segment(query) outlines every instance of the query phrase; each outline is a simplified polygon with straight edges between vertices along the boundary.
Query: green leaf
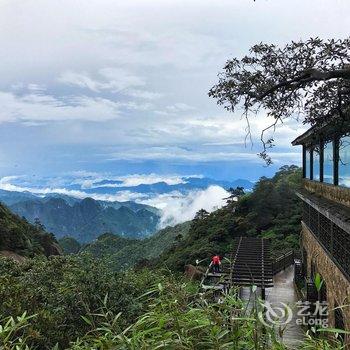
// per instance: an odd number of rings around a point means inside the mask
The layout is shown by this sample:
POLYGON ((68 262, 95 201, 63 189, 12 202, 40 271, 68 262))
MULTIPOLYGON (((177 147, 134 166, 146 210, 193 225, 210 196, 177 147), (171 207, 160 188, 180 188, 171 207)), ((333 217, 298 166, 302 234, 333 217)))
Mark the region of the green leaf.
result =
POLYGON ((85 322, 91 326, 92 326, 92 321, 86 317, 85 316, 81 316, 81 317, 85 322))
POLYGON ((343 329, 329 328, 320 328, 322 329, 317 329, 317 332, 327 332, 331 333, 346 334, 350 334, 350 331, 342 330, 343 329))

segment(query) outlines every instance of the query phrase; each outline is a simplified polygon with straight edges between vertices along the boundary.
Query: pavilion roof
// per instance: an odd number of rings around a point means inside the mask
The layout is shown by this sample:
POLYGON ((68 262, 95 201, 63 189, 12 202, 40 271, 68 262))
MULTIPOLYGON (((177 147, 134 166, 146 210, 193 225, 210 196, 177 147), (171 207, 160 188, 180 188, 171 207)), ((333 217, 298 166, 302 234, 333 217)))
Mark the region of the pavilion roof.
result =
POLYGON ((312 144, 316 143, 321 139, 319 138, 325 139, 329 138, 330 139, 337 134, 343 134, 350 131, 350 119, 347 118, 342 120, 338 118, 334 118, 330 121, 319 126, 314 126, 312 127, 292 141, 293 146, 297 145, 312 144))

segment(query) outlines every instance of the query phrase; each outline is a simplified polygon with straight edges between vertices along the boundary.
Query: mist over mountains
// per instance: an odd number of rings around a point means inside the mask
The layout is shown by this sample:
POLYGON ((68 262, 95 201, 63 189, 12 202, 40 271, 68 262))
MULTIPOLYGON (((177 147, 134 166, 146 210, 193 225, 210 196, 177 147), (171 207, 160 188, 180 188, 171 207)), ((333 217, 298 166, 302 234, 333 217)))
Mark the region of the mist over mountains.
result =
POLYGON ((162 228, 191 220, 199 209, 203 208, 210 212, 224 205, 227 195, 226 188, 241 186, 249 190, 253 187, 253 183, 247 180, 241 179, 233 181, 221 181, 199 176, 184 177, 178 176, 161 176, 152 174, 150 175, 132 175, 119 178, 105 178, 89 175, 71 178, 49 179, 37 179, 34 184, 24 178, 16 177, 9 177, 0 179, 0 201, 4 203, 14 212, 32 222, 38 219, 51 232, 59 238, 67 235, 75 238, 81 242, 88 242, 93 240, 103 233, 108 232, 131 238, 145 238, 162 228))
POLYGON ((182 193, 197 189, 205 189, 211 186, 219 186, 225 189, 232 187, 241 186, 248 190, 251 190, 254 184, 246 179, 239 179, 232 181, 216 180, 203 177, 180 177, 176 183, 174 179, 169 180, 165 179, 161 181, 152 183, 139 183, 135 182, 135 185, 130 185, 130 182, 126 181, 125 182, 118 180, 104 180, 90 183, 74 184, 67 186, 67 189, 72 190, 83 190, 87 193, 92 194, 115 194, 116 192, 129 191, 136 193, 149 195, 150 194, 163 194, 175 191, 178 191, 182 193))

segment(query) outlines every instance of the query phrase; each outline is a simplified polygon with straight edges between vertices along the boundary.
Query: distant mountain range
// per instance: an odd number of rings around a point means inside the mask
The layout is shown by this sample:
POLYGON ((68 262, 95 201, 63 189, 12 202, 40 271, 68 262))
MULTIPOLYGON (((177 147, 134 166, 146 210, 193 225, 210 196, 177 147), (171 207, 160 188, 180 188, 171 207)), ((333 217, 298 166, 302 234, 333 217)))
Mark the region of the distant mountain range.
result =
POLYGON ((89 242, 95 239, 100 235, 106 232, 110 232, 131 238, 143 238, 148 236, 156 231, 160 216, 157 209, 149 206, 132 202, 114 202, 98 201, 91 198, 78 199, 64 195, 52 194, 42 198, 27 192, 13 192, 0 190, 0 200, 4 203, 15 213, 33 223, 38 219, 45 227, 47 231, 54 233, 57 238, 69 235, 81 242, 89 242))
POLYGON ((182 177, 179 183, 169 183, 162 181, 150 184, 138 184, 134 186, 124 186, 124 181, 107 179, 103 180, 90 181, 88 186, 78 183, 65 184, 63 189, 69 194, 78 191, 79 195, 87 195, 84 199, 64 194, 50 193, 45 186, 41 187, 44 194, 38 194, 38 186, 33 192, 27 191, 12 191, 0 190, 0 201, 7 205, 13 212, 33 223, 38 219, 45 227, 47 231, 54 233, 57 238, 70 236, 82 243, 90 242, 102 234, 107 232, 128 238, 145 238, 157 231, 162 213, 161 211, 151 206, 130 201, 105 201, 96 199, 110 197, 123 193, 141 196, 143 200, 152 199, 166 195, 170 195, 170 202, 172 196, 185 195, 194 190, 204 190, 211 186, 219 186, 226 189, 239 186, 243 187, 247 190, 251 190, 255 184, 247 180, 239 179, 232 181, 223 181, 202 177, 182 177))
POLYGON ((115 194, 116 192, 129 191, 136 193, 147 194, 165 194, 173 191, 186 192, 197 189, 205 189, 212 185, 216 185, 226 189, 231 187, 235 188, 239 186, 244 188, 248 191, 252 190, 254 186, 254 183, 248 180, 243 179, 239 179, 232 181, 216 180, 204 177, 184 177, 182 183, 174 184, 169 184, 163 181, 151 184, 141 184, 134 186, 123 186, 123 182, 118 180, 105 180, 96 182, 91 185, 91 188, 84 188, 79 184, 75 184, 66 186, 67 189, 72 190, 82 190, 87 193, 92 194, 115 194))

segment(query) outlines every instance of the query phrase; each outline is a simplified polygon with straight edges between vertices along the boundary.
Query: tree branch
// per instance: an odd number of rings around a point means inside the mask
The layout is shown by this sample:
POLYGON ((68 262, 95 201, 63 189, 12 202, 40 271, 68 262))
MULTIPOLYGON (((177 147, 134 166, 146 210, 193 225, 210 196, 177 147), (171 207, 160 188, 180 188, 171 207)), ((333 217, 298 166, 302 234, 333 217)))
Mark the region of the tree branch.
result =
POLYGON ((281 82, 272 87, 258 97, 258 101, 263 99, 274 92, 283 87, 294 87, 295 82, 297 86, 304 84, 315 81, 326 81, 332 79, 337 79, 342 78, 340 79, 350 80, 350 67, 347 66, 346 68, 331 70, 333 71, 323 71, 313 68, 307 70, 298 76, 292 79, 281 82))

